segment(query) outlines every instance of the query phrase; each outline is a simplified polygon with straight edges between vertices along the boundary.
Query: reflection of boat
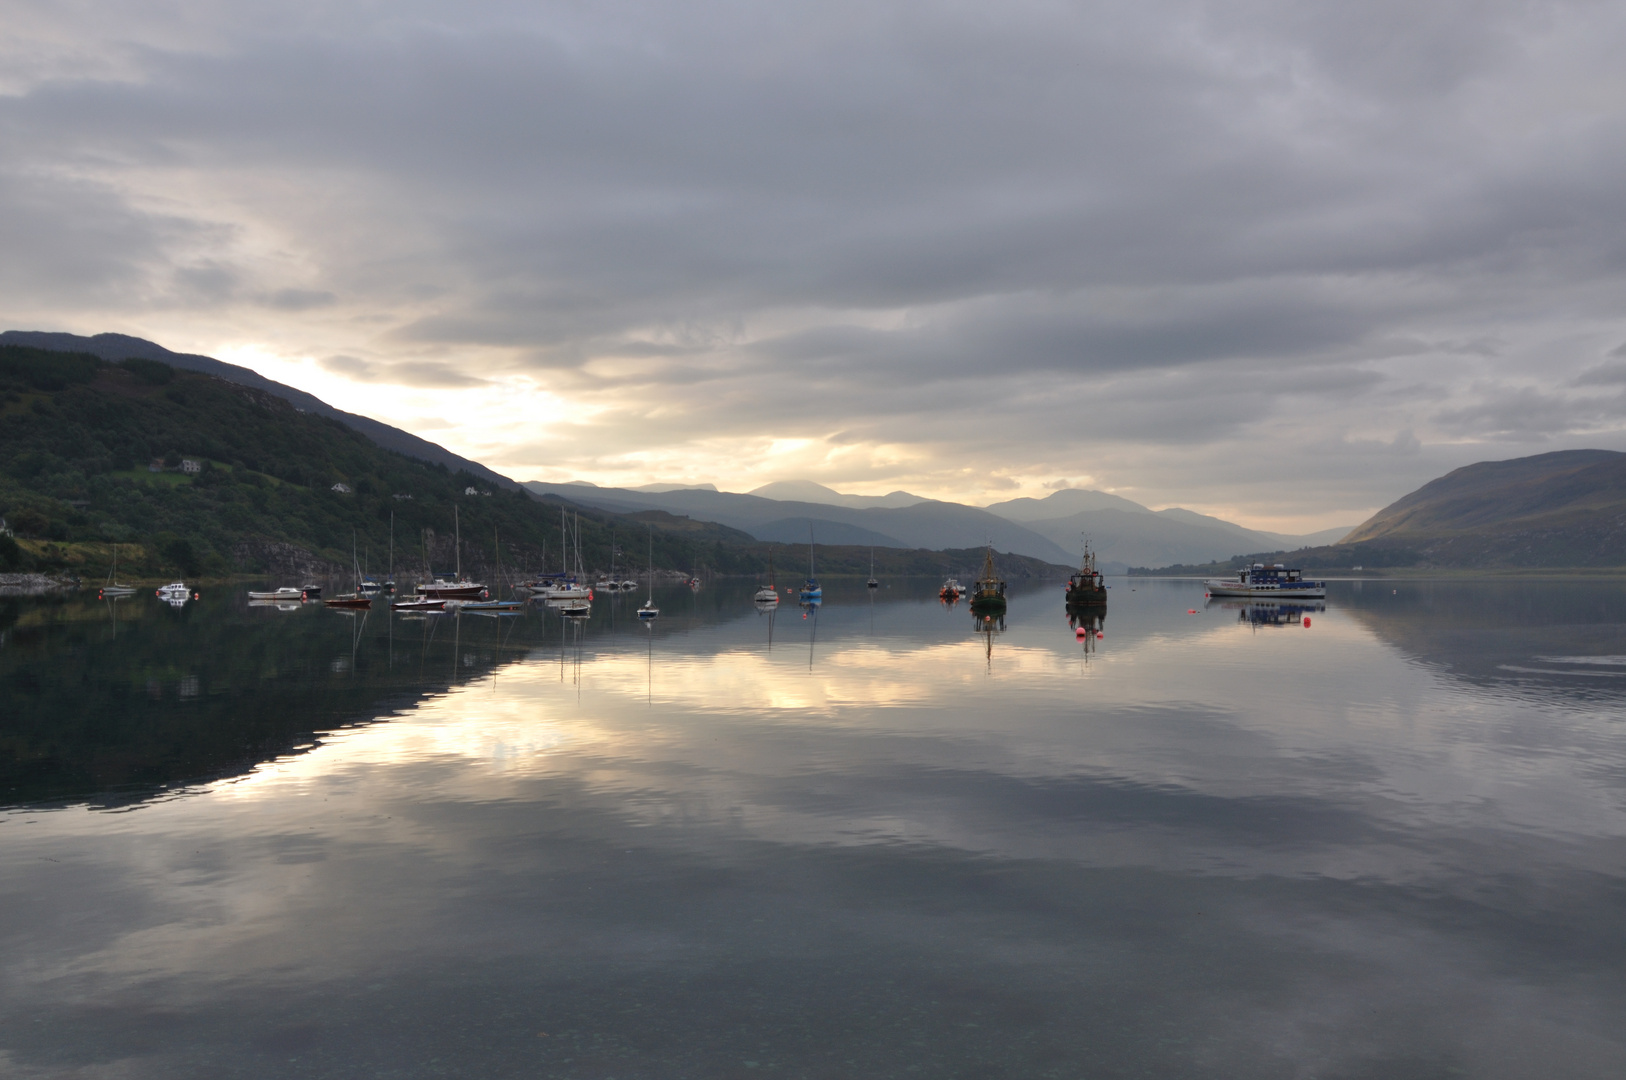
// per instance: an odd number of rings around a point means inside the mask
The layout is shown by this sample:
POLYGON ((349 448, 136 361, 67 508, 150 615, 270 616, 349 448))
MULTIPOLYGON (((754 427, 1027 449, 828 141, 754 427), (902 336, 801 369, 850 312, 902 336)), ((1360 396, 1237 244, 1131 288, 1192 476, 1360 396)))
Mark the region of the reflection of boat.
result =
POLYGON ((942 586, 939 593, 940 599, 951 604, 958 600, 965 590, 963 586, 955 578, 949 577, 942 586))
POLYGON ((809 532, 810 536, 809 551, 809 574, 798 594, 799 601, 805 604, 822 602, 822 588, 815 575, 813 531, 810 523, 809 532))
POLYGON ((1325 603, 1317 603, 1233 602, 1220 604, 1223 609, 1238 611, 1238 621, 1255 627, 1268 626, 1310 626, 1310 614, 1325 612, 1325 603))
POLYGON ((302 589, 290 586, 284 586, 272 591, 249 591, 248 595, 251 601, 268 601, 297 602, 305 599, 305 593, 302 589))
POLYGON ((326 606, 332 608, 370 609, 372 601, 369 597, 352 594, 347 594, 325 599, 321 602, 326 606))
POLYGON ((1086 658, 1096 648, 1095 643, 1104 639, 1104 605, 1097 605, 1086 610, 1070 609, 1068 613, 1068 624, 1074 630, 1075 640, 1082 644, 1086 658))
POLYGON ((1069 576, 1065 597, 1065 603, 1068 608, 1103 606, 1107 603, 1107 591, 1102 574, 1097 570, 1095 554, 1086 540, 1079 570, 1069 576))
POLYGON ((262 599, 250 599, 247 606, 251 608, 260 607, 273 607, 279 611, 290 612, 299 610, 303 604, 297 600, 292 602, 262 599))
POLYGON ((998 579, 993 562, 991 545, 985 550, 985 565, 970 598, 969 606, 973 613, 1002 613, 1006 610, 1007 602, 1005 594, 1006 583, 998 579))
POLYGON ((163 586, 156 590, 157 597, 173 605, 178 606, 182 605, 194 597, 189 587, 183 582, 178 581, 163 586))
POLYGON ((985 636, 985 660, 991 671, 992 645, 994 635, 1005 632, 1004 609, 979 613, 973 607, 972 618, 974 631, 985 636))
POLYGON ((1323 599, 1326 594, 1325 581, 1304 581, 1301 571, 1278 564, 1255 563, 1252 567, 1239 572, 1236 580, 1205 580, 1205 586, 1212 597, 1244 597, 1314 599, 1323 599))

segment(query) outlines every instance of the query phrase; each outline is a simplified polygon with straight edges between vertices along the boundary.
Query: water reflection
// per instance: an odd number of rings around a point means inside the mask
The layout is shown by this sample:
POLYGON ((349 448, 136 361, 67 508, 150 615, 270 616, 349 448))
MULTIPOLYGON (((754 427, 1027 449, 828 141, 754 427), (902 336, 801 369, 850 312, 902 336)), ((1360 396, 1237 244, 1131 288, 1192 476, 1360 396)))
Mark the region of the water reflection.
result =
MULTIPOLYGON (((138 701, 146 725, 199 715, 241 741, 292 707, 334 721, 314 738, 279 729, 235 772, 125 815, 18 800, 0 818, 0 936, 7 958, 0 1063, 18 1075, 235 1075, 880 1076, 1616 1076, 1625 1065, 1626 966, 1615 947, 1626 894, 1626 738, 1616 695, 1625 656, 1614 585, 1541 591, 1341 585, 1307 628, 1200 604, 1201 584, 1151 581, 1114 594, 1112 649, 1098 653, 1106 612, 1065 614, 1057 588, 1013 589, 1007 617, 972 622, 939 606, 934 583, 894 583, 874 601, 827 581, 825 603, 779 632, 809 638, 773 651, 774 615, 751 604, 751 582, 660 598, 674 618, 642 625, 610 603, 575 621, 539 608, 523 617, 368 621, 200 602, 185 612, 58 603, 0 609, 0 671, 7 705, 37 697, 53 721, 0 719, 6 752, 45 733, 137 755, 104 734, 138 701), (70 697, 87 677, 100 706, 70 697)), ((208 737, 202 727, 163 729, 170 744, 208 737)))

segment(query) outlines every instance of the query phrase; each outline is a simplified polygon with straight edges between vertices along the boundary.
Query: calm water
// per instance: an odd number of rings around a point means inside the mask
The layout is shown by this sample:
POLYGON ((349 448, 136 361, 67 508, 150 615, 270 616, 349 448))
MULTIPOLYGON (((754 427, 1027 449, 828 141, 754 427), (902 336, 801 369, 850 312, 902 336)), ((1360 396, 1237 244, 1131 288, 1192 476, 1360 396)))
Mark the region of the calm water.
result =
POLYGON ((1622 1077, 1626 1060, 1626 583, 1346 583, 1310 615, 1205 604, 1196 583, 1117 581, 1099 638, 1077 639, 1054 584, 1014 597, 1004 632, 979 634, 965 609, 943 610, 927 582, 836 589, 813 619, 789 603, 770 618, 753 610, 747 584, 666 593, 654 628, 631 617, 641 594, 597 604, 593 620, 351 617, 323 609, 255 609, 223 589, 177 612, 146 596, 121 603, 0 601, 0 1075, 8 1077, 1141 1077, 1622 1077))

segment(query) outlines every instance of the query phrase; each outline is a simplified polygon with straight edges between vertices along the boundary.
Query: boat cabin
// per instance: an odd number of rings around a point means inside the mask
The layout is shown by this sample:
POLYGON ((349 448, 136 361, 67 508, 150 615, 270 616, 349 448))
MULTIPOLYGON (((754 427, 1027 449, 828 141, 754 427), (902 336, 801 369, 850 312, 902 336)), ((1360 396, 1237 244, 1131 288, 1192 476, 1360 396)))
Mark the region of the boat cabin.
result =
POLYGON ((1252 567, 1239 572, 1239 582, 1256 585, 1287 585, 1300 583, 1303 579, 1301 570, 1274 563, 1270 564, 1255 563, 1252 567))

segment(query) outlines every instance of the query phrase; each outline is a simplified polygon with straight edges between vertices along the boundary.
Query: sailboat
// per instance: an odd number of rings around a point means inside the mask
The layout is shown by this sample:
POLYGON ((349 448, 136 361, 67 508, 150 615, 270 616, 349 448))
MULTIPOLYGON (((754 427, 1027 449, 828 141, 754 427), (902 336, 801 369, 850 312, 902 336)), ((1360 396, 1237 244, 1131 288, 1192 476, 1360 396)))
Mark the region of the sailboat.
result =
MULTIPOLYGON (((533 589, 533 594, 538 594, 548 601, 571 600, 590 600, 592 595, 588 587, 580 583, 580 576, 571 572, 568 562, 571 546, 567 534, 567 514, 561 507, 561 571, 552 581, 544 582, 539 590, 533 589)), ((576 520, 576 541, 577 563, 580 564, 579 547, 579 513, 576 520)))
MULTIPOLYGON (((463 611, 498 613, 520 611, 524 605, 522 601, 510 599, 508 600, 483 600, 464 603, 460 605, 463 611)), ((497 575, 500 580, 502 575, 500 536, 494 526, 494 540, 497 563, 497 575)))
POLYGON ((1003 614, 1007 607, 1007 602, 1005 594, 1006 583, 998 579, 993 561, 991 545, 986 548, 984 568, 973 589, 969 605, 973 614, 1003 614))
POLYGON ((483 584, 470 582, 464 578, 461 568, 460 519, 454 505, 454 515, 456 574, 456 579, 435 578, 418 586, 418 594, 434 599, 451 600, 458 599, 478 599, 487 591, 483 584))
POLYGON ((872 545, 871 550, 871 558, 870 575, 867 582, 867 588, 872 589, 878 589, 879 583, 874 574, 874 550, 872 545))
POLYGON ((659 616, 659 609, 653 602, 653 585, 654 581, 652 553, 652 524, 649 533, 649 592, 647 601, 637 609, 637 615, 640 620, 653 620, 659 616))
POLYGON ((352 553, 353 569, 353 577, 357 584, 358 588, 350 593, 323 600, 324 606, 339 608, 370 609, 371 605, 371 599, 361 593, 359 586, 362 580, 362 576, 355 549, 355 537, 353 531, 353 549, 352 553))
POLYGON ((118 544, 113 544, 112 565, 106 582, 100 592, 100 597, 123 597, 133 595, 137 591, 135 587, 119 584, 116 579, 117 553, 118 544))
POLYGON ((779 604, 780 599, 775 583, 772 559, 772 550, 770 546, 768 554, 768 564, 769 584, 759 587, 754 596, 755 603, 762 606, 779 604))
POLYGON ((809 574, 799 593, 799 601, 805 604, 814 604, 822 602, 822 588, 815 576, 814 559, 814 548, 813 529, 810 522, 809 531, 810 535, 809 554, 809 574))

